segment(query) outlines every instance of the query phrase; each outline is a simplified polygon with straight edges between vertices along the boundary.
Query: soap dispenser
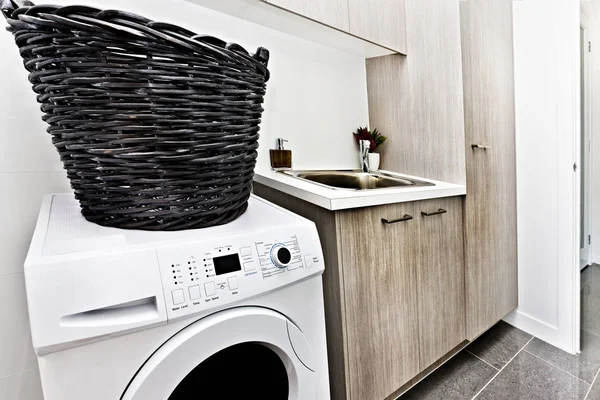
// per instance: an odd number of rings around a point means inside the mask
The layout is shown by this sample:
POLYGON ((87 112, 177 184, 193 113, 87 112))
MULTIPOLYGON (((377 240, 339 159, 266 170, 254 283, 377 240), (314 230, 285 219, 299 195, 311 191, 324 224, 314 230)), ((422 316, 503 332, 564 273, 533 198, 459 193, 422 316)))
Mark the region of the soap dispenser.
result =
POLYGON ((284 168, 291 168, 292 164, 292 154, 291 150, 284 150, 284 142, 289 142, 281 138, 276 138, 276 149, 271 149, 270 152, 271 167, 275 169, 284 168))

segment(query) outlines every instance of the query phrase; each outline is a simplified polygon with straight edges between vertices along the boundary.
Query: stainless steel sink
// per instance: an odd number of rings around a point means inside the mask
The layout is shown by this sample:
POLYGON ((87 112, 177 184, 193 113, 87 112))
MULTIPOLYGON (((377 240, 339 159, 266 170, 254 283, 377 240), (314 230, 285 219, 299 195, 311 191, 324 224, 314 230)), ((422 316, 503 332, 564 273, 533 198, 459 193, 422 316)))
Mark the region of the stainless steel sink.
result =
POLYGON ((427 182, 411 179, 402 178, 381 172, 375 172, 367 173, 360 171, 337 171, 333 170, 329 171, 325 170, 321 171, 299 171, 288 170, 279 172, 288 175, 320 185, 335 189, 356 190, 367 190, 389 188, 403 188, 423 186, 434 186, 434 184, 427 182))

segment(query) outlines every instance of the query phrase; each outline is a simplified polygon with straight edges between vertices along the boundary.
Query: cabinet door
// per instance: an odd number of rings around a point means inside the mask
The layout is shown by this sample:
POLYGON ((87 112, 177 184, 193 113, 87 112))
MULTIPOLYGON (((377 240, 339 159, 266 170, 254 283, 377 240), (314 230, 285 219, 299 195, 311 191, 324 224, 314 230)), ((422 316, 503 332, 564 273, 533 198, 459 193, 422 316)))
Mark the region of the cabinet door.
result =
POLYGON ((465 213, 467 320, 467 339, 473 339, 517 307, 517 239, 515 131, 512 17, 512 1, 508 0, 492 1, 460 1, 465 121, 467 176, 467 191, 465 213))
POLYGON ((417 218, 414 214, 414 203, 406 203, 339 212, 338 235, 342 262, 346 319, 348 369, 349 399, 356 400, 386 398, 419 372, 418 332, 415 261, 418 256, 418 245, 417 218), (394 223, 384 224, 382 218, 393 220, 408 215, 416 218, 394 223))
POLYGON ((350 23, 350 32, 354 35, 397 51, 406 55, 405 1, 406 0, 348 0, 350 23))
POLYGON ((420 369, 423 370, 454 348, 466 339, 465 312, 465 302, 463 234, 463 197, 453 197, 417 202, 416 207, 419 231, 420 249, 416 273, 417 279, 420 355, 420 369))
POLYGON ((341 30, 349 32, 348 4, 348 0, 262 0, 262 1, 293 12, 341 30))

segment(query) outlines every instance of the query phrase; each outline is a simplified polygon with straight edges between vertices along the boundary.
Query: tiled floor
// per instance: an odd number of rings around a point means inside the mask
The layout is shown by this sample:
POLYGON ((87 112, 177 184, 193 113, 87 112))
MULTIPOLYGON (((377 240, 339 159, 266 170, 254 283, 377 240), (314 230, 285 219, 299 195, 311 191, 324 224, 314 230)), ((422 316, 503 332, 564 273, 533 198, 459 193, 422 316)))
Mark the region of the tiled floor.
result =
POLYGON ((600 265, 594 265, 587 268, 582 277, 581 353, 575 356, 562 351, 504 322, 499 323, 472 343, 453 358, 402 396, 399 400, 458 400, 469 399, 492 400, 517 399, 538 400, 600 400, 600 381, 598 377, 600 370, 600 265))

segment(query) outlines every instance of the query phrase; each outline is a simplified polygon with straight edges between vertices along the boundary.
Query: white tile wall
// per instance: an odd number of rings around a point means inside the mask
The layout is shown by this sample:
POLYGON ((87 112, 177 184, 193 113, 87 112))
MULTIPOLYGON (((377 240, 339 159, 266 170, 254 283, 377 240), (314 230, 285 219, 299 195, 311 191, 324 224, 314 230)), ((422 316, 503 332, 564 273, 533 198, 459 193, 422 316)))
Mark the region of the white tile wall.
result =
MULTIPOLYGON (((27 72, 24 68, 12 35, 2 29, 0 33, 0 50, 2 55, 0 63, 0 123, 0 172, 12 172, 61 171, 62 167, 46 131, 47 125, 40 118, 40 108, 27 78, 27 72)), ((1 18, 0 23, 3 29, 4 18, 1 18)))
POLYGON ((2 328, 0 331, 0 377, 12 374, 17 371, 25 370, 36 366, 36 360, 31 343, 31 339, 28 319, 23 317, 27 315, 26 300, 24 295, 25 291, 24 277, 22 273, 11 274, 0 276, 0 321, 2 321, 2 328))
POLYGON ((0 399, 21 400, 39 400, 43 398, 41 385, 38 368, 36 367, 0 378, 0 399))
POLYGON ((31 344, 24 283, 23 264, 34 227, 42 197, 45 193, 70 191, 69 185, 56 152, 46 131, 46 124, 41 120, 39 108, 11 35, 6 32, 0 32, 0 49, 2 56, 0 63, 0 123, 0 211, 0 298, 0 400, 44 400, 35 355, 31 344))
MULTIPOLYGON (((0 262, 0 275, 22 272, 23 264, 36 221, 42 197, 48 192, 66 192, 71 190, 64 171, 58 172, 36 172, 14 173, 0 173, 0 187, 3 193, 0 197, 0 209, 7 212, 0 212, 0 252, 3 256, 0 262)), ((54 153, 54 157, 59 158, 54 153)), ((0 367, 0 377, 2 371, 0 367)))
MULTIPOLYGON (((290 141, 289 148, 293 149, 295 166, 299 168, 349 168, 357 165, 356 149, 350 133, 359 125, 367 125, 368 119, 365 67, 362 59, 240 20, 200 8, 182 0, 163 1, 159 0, 54 0, 53 4, 83 4, 104 8, 118 8, 138 13, 154 19, 176 23, 201 33, 206 33, 239 43, 252 51, 260 45, 270 49, 272 78, 268 85, 260 142, 259 166, 269 167, 268 149, 274 146, 275 137, 284 137, 290 141)), ((0 28, 0 154, 0 296, 0 400, 43 400, 35 357, 31 345, 24 287, 23 264, 42 198, 45 193, 70 191, 69 185, 48 134, 21 60, 11 35, 0 28)))
MULTIPOLYGON (((31 344, 24 283, 23 264, 43 194, 51 192, 65 192, 70 190, 68 182, 63 172, 0 172, 0 207, 3 211, 0 215, 0 252, 2 256, 0 267, 0 400, 43 400, 35 355, 31 344)), ((6 137, 6 130, 0 129, 0 141, 6 137)))

